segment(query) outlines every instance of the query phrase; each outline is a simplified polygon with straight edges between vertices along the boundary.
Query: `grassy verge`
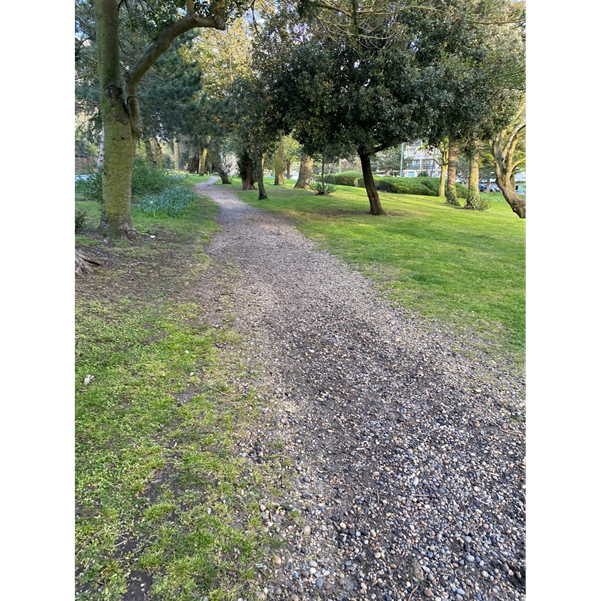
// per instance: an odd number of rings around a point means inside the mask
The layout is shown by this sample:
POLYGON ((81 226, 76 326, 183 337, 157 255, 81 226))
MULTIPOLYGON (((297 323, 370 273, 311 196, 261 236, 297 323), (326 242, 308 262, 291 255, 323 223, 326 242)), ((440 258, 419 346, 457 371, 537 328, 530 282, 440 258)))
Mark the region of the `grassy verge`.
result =
MULTIPOLYGON (((218 227, 210 220, 216 207, 200 197, 190 213, 179 219, 150 219, 133 210, 133 222, 144 237, 140 243, 120 242, 108 244, 86 231, 77 237, 77 245, 87 247, 86 253, 103 260, 106 266, 76 282, 76 510, 76 586, 78 599, 111 600, 146 598, 169 600, 206 599, 214 600, 237 599, 255 589, 260 579, 257 567, 278 545, 261 516, 260 500, 270 495, 273 465, 280 459, 267 447, 261 465, 241 456, 237 445, 256 424, 259 412, 257 395, 234 384, 244 378, 235 358, 240 342, 227 326, 210 326, 203 319, 204 307, 192 287, 209 264, 202 247, 218 227), (234 360, 223 361, 226 347, 234 360)), ((91 224, 99 222, 97 203, 85 203, 91 224)))
MULTIPOLYGON (((525 342, 525 222, 514 215, 500 194, 488 194, 492 207, 484 212, 467 211, 447 206, 442 198, 400 194, 380 193, 382 204, 388 214, 381 217, 370 216, 365 190, 339 185, 333 195, 325 198, 306 191, 293 190, 294 181, 287 181, 284 187, 267 186, 269 201, 258 201, 256 192, 239 192, 240 198, 252 205, 290 217, 301 231, 375 280, 389 299, 427 318, 433 318, 450 327, 459 335, 474 332, 485 343, 480 347, 494 357, 502 357, 523 365, 525 342)), ((233 189, 239 188, 239 182, 235 179, 233 189)))

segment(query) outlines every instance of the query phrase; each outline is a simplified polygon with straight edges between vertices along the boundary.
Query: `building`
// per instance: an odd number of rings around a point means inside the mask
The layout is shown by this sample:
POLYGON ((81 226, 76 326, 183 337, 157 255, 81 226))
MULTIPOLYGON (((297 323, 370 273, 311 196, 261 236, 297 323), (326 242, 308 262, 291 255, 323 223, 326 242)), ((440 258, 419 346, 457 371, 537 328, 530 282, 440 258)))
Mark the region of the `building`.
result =
POLYGON ((425 172, 430 177, 441 177, 441 167, 438 161, 440 160, 440 153, 434 149, 426 149, 421 141, 417 141, 412 143, 402 145, 403 147, 401 169, 401 177, 416 177, 421 173, 425 172))

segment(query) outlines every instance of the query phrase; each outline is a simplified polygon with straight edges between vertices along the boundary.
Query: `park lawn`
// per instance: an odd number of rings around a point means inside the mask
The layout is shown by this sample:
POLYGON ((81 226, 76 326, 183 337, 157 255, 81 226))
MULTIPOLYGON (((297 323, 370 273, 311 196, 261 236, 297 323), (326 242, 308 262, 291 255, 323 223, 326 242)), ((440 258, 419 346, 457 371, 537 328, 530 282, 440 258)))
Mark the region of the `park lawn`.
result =
MULTIPOLYGON (((258 192, 239 192, 239 197, 251 205, 288 216, 302 232, 377 282, 377 286, 388 299, 426 318, 434 319, 451 328, 459 337, 474 334, 482 341, 475 345, 489 354, 492 359, 502 358, 523 367, 525 352, 525 222, 516 216, 500 194, 488 194, 492 206, 485 212, 467 211, 445 205, 443 198, 379 192, 386 216, 369 216, 369 204, 364 189, 339 185, 331 197, 316 196, 312 191, 293 190, 294 181, 288 180, 284 187, 267 185, 268 201, 258 201, 258 192)), ((239 188, 239 181, 234 179, 233 188, 239 188)))
MULTIPOLYGON (((76 457, 75 492, 75 552, 77 599, 116 600, 126 598, 235 600, 258 586, 257 563, 271 564, 270 556, 280 543, 265 528, 259 503, 280 486, 281 457, 267 446, 263 464, 255 464, 242 457, 236 444, 258 426, 260 400, 254 391, 233 384, 245 376, 245 367, 236 354, 244 344, 227 326, 213 327, 203 321, 204 309, 192 286, 210 263, 202 248, 218 228, 212 219, 217 207, 201 197, 187 216, 176 219, 145 218, 134 206, 131 218, 143 237, 138 244, 125 241, 106 244, 89 230, 75 237, 78 246, 88 254, 104 260, 107 265, 76 281, 75 449, 76 457), (223 347, 234 353, 234 360, 223 361, 223 347)), ((82 202, 92 226, 99 221, 98 203, 82 202)))

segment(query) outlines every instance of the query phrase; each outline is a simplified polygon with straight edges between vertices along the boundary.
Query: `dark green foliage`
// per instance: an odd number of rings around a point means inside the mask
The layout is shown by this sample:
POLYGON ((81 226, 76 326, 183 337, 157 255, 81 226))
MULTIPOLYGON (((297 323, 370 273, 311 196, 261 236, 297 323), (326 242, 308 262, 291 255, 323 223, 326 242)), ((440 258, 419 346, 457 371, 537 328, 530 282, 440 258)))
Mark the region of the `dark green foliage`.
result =
POLYGON ((86 227, 88 222, 87 219, 87 213, 84 209, 78 208, 75 211, 75 233, 79 233, 86 227))
POLYGON ((382 177, 376 180, 376 188, 381 191, 406 194, 417 194, 427 196, 436 196, 436 193, 422 183, 413 178, 382 177))
POLYGON ((76 195, 86 200, 100 202, 102 201, 102 172, 97 169, 92 169, 87 175, 86 179, 78 178, 75 182, 75 189, 76 195))
POLYGON ((356 181, 360 177, 362 177, 362 173, 357 171, 347 171, 334 175, 334 183, 338 185, 354 186, 356 181))
POLYGON ((151 193, 155 193, 174 185, 180 184, 185 177, 184 175, 176 175, 164 170, 160 169, 153 165, 150 165, 142 159, 136 159, 132 174, 132 194, 135 196, 142 196, 151 193))
POLYGON ((433 195, 438 195, 438 191, 440 179, 435 177, 421 176, 416 177, 418 178, 411 178, 425 186, 431 190, 436 194, 433 195))

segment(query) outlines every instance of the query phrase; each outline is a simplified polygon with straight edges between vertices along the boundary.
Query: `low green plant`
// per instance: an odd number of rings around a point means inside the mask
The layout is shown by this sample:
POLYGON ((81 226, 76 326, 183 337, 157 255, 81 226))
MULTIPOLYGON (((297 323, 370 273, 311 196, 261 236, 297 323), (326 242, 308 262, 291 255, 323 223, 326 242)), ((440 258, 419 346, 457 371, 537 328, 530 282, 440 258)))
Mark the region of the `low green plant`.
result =
POLYGON ((491 204, 489 200, 482 198, 477 188, 476 189, 469 187, 467 195, 466 202, 463 208, 469 210, 473 210, 484 211, 490 208, 491 204))
POLYGON ((318 195, 330 195, 336 190, 336 186, 330 183, 325 182, 323 185, 320 181, 313 180, 311 184, 311 189, 318 195))
POLYGON ((176 217, 184 215, 189 209, 191 205, 197 197, 196 193, 190 188, 180 185, 166 187, 159 194, 147 195, 142 197, 138 202, 138 207, 143 214, 155 217, 159 216, 176 217))
POLYGON ((87 213, 84 209, 78 208, 75 211, 75 234, 80 232, 88 225, 87 213))

